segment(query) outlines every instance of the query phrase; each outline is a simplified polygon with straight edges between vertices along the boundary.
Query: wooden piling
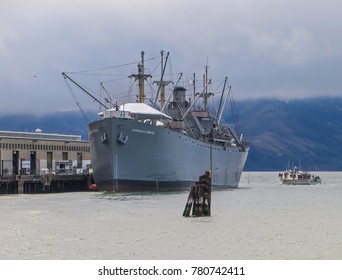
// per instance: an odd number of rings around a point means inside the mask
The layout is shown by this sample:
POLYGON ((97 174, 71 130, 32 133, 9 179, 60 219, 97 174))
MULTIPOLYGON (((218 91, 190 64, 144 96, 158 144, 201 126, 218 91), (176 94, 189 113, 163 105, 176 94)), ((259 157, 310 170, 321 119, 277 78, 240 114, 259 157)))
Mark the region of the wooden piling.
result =
POLYGON ((191 216, 195 217, 204 216, 211 216, 211 188, 212 184, 211 179, 211 172, 206 170, 205 174, 199 177, 199 181, 195 182, 195 185, 191 187, 187 202, 184 209, 183 214, 184 217, 189 217, 191 212, 191 216))

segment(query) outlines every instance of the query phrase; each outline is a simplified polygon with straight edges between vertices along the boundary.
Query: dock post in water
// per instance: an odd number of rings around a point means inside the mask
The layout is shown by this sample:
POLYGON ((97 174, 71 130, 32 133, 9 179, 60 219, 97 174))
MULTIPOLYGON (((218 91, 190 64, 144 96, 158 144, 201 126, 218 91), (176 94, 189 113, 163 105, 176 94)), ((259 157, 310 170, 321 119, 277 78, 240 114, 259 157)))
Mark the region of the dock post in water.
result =
POLYGON ((199 177, 199 181, 195 182, 195 184, 191 187, 187 202, 184 209, 183 214, 184 217, 189 217, 191 212, 191 216, 195 217, 204 216, 211 216, 211 188, 212 184, 211 179, 211 173, 209 169, 205 174, 199 177))

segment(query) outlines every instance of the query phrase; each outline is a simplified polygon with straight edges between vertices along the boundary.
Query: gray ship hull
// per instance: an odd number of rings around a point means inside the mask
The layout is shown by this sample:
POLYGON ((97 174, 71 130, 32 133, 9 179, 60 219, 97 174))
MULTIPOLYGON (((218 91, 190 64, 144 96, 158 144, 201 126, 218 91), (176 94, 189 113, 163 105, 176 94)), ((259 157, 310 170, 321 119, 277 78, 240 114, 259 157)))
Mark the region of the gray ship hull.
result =
POLYGON ((203 142, 164 127, 129 119, 107 118, 101 120, 90 123, 88 127, 94 177, 95 182, 99 191, 115 191, 119 192, 132 191, 172 191, 189 189, 207 169, 212 171, 213 188, 237 188, 248 153, 248 147, 243 150, 237 147, 226 147, 203 142))

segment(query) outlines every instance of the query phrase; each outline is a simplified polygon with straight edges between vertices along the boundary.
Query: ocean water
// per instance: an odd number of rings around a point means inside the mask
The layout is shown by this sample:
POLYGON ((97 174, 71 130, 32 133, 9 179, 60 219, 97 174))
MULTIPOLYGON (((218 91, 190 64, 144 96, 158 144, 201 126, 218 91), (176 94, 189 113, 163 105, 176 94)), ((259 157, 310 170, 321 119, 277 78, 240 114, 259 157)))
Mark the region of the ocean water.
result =
POLYGON ((188 197, 188 191, 172 193, 124 194, 93 192, 79 192, 75 193, 6 195, 0 197, 0 258, 12 260, 57 260, 61 259, 74 260, 92 260, 115 259, 126 260, 155 259, 178 260, 182 259, 217 260, 229 259, 234 260, 283 260, 342 259, 342 172, 316 172, 323 180, 322 185, 310 186, 286 186, 280 185, 277 172, 245 172, 242 177, 239 189, 212 192, 212 200, 211 217, 184 218, 182 214, 188 197))

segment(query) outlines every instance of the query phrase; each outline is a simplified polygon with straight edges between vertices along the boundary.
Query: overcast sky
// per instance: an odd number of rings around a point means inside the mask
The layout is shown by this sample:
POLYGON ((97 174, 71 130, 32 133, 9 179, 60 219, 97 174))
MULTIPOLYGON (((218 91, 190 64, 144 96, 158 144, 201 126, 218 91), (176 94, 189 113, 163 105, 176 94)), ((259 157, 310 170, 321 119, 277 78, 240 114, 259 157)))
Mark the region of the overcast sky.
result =
MULTIPOLYGON (((183 72, 185 78, 189 77, 194 71, 199 78, 203 73, 204 66, 208 63, 211 74, 221 77, 229 76, 229 81, 233 88, 235 99, 273 97, 285 99, 324 96, 342 96, 342 22, 341 18, 342 4, 340 0, 173 0, 29 0, 1 0, 0 19, 0 88, 1 99, 0 106, 1 113, 14 112, 30 112, 43 113, 77 108, 61 73, 108 67, 138 61, 142 50, 146 52, 146 58, 156 57, 162 49, 169 52, 173 72, 183 72)), ((135 69, 133 63, 123 75, 135 69)), ((82 95, 78 96, 82 103, 82 95)))

